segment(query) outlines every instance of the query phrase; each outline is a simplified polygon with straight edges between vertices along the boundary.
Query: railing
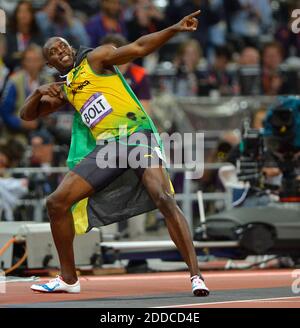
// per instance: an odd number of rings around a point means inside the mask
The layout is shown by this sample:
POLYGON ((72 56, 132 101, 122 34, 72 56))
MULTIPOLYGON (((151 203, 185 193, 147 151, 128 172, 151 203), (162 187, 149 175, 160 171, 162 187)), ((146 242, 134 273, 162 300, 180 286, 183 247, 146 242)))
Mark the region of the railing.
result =
MULTIPOLYGON (((193 191, 193 181, 186 176, 190 172, 183 168, 173 168, 171 166, 169 170, 171 174, 181 172, 185 174, 185 177, 183 184, 183 193, 176 193, 176 200, 182 203, 182 210, 188 221, 191 231, 194 229, 193 224, 193 214, 192 212, 193 202, 198 200, 197 193, 193 191)), ((14 174, 18 174, 22 173, 26 176, 39 173, 40 174, 63 174, 69 172, 68 168, 64 167, 49 167, 45 168, 20 168, 8 169, 9 173, 14 174)), ((18 205, 33 206, 34 210, 32 220, 36 222, 42 222, 43 218, 43 211, 45 207, 46 197, 34 199, 22 199, 18 201, 18 205)), ((203 201, 212 201, 223 200, 226 208, 231 208, 231 197, 228 193, 216 192, 210 193, 203 193, 203 201)), ((219 169, 225 163, 214 163, 210 164, 205 164, 204 170, 212 170, 219 169)))

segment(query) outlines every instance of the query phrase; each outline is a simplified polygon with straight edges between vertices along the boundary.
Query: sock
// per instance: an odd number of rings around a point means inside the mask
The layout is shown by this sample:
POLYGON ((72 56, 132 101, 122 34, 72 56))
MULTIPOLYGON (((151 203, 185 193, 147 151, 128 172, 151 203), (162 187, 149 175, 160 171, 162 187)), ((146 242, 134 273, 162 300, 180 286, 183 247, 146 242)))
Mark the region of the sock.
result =
POLYGON ((190 278, 191 279, 191 283, 194 279, 199 278, 204 281, 204 279, 200 273, 199 275, 195 275, 190 278))

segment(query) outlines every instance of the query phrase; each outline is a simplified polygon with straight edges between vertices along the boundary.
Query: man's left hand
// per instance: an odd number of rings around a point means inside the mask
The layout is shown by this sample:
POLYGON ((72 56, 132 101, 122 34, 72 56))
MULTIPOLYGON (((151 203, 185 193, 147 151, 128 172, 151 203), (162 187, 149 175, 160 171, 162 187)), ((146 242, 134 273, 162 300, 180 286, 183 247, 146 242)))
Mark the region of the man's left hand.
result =
POLYGON ((198 23, 198 19, 195 17, 198 16, 200 14, 201 10, 199 10, 195 12, 187 16, 186 16, 180 21, 176 24, 174 26, 177 32, 192 32, 197 30, 198 23))

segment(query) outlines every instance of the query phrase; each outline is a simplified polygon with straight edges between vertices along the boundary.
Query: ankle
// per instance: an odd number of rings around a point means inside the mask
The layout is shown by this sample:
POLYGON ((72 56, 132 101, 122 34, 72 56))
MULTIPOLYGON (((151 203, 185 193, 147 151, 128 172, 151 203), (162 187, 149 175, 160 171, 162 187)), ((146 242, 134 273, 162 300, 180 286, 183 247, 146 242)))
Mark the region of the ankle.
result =
POLYGON ((195 279, 199 278, 204 281, 204 279, 202 275, 201 274, 198 274, 191 276, 190 280, 191 278, 191 282, 195 279))
POLYGON ((66 284, 71 285, 75 284, 78 280, 78 277, 76 276, 61 275, 61 278, 66 284))

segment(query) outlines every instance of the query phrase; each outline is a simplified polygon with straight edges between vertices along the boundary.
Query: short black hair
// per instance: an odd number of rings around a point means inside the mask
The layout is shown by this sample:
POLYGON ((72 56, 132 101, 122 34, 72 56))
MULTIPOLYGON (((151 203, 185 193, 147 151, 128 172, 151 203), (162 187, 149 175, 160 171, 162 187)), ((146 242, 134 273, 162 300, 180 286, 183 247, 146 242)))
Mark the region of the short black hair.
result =
POLYGON ((44 45, 42 51, 43 49, 43 55, 46 60, 48 55, 47 50, 49 49, 53 42, 57 41, 58 39, 61 40, 65 41, 66 43, 70 45, 68 41, 65 39, 61 37, 56 36, 49 38, 44 45))

